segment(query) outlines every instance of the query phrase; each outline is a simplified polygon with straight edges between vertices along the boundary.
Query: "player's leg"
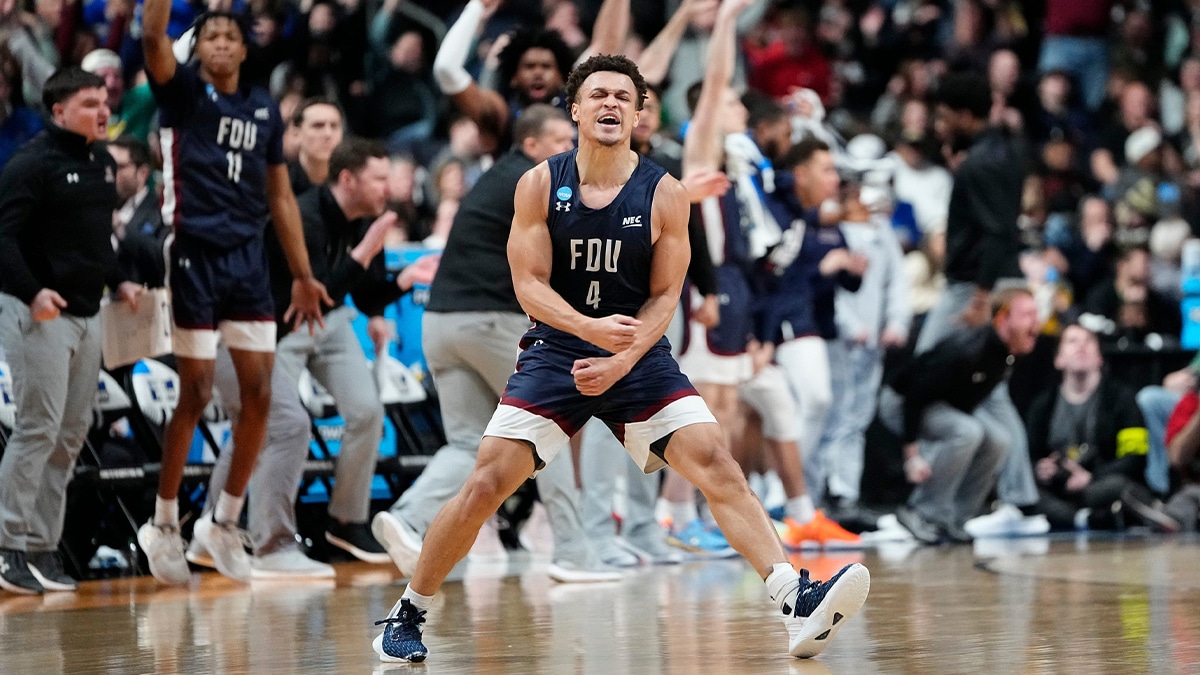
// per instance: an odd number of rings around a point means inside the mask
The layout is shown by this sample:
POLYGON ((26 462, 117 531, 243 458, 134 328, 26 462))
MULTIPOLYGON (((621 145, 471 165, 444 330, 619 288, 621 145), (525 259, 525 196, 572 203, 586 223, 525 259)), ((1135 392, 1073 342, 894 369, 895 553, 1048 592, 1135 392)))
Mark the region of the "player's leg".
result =
POLYGON ((386 662, 419 662, 425 660, 428 651, 422 641, 421 625, 436 593, 453 567, 469 552, 482 525, 500 506, 536 469, 536 453, 527 442, 491 436, 486 436, 480 445, 476 466, 461 491, 442 508, 427 531, 416 565, 416 570, 402 596, 385 619, 376 624, 384 624, 384 631, 375 639, 373 646, 380 659, 386 662))
POLYGON ((240 414, 232 429, 232 454, 223 489, 215 496, 216 504, 210 515, 197 521, 194 534, 201 546, 207 550, 219 572, 236 580, 249 581, 251 574, 250 560, 244 549, 248 539, 237 527, 245 499, 245 491, 255 467, 267 433, 267 425, 271 404, 271 381, 274 359, 274 352, 237 349, 231 347, 229 351, 236 373, 239 396, 240 414))
POLYGON ((726 532, 732 546, 747 559, 767 583, 769 593, 781 611, 789 634, 789 652, 794 656, 807 658, 821 653, 844 623, 855 615, 865 601, 869 588, 870 574, 861 564, 849 564, 827 582, 809 580, 807 570, 797 573, 787 561, 781 541, 763 508, 749 488, 740 470, 723 446, 723 435, 715 424, 700 423, 681 427, 672 433, 662 456, 704 494, 720 527, 726 532))
POLYGON ((757 498, 750 489, 738 465, 727 450, 724 433, 717 424, 695 424, 676 431, 667 445, 664 457, 668 464, 703 493, 716 520, 733 548, 743 555, 758 570, 769 570, 773 564, 786 560, 786 555, 774 528, 757 498))
POLYGON ((425 533, 442 507, 459 492, 475 465, 480 440, 495 410, 519 354, 519 339, 530 325, 523 315, 508 313, 476 312, 426 312, 423 318, 423 350, 437 389, 447 443, 435 453, 420 475, 388 510, 376 514, 372 522, 372 531, 403 575, 413 574, 425 533))
POLYGON ((699 397, 688 393, 694 390, 667 353, 652 351, 620 382, 612 398, 621 402, 596 414, 611 424, 622 424, 627 451, 646 472, 668 463, 704 493, 718 523, 731 537, 731 542, 763 577, 789 631, 789 652, 794 656, 809 657, 821 652, 840 627, 861 608, 869 589, 869 572, 861 564, 848 565, 826 583, 812 581, 803 569, 799 575, 787 561, 782 544, 770 520, 726 448, 724 435, 699 397))
POLYGON ((535 470, 533 451, 526 442, 488 436, 482 441, 476 466, 461 491, 442 508, 427 532, 416 570, 409 584, 413 591, 422 595, 431 596, 437 592, 450 571, 469 551, 474 541, 474 535, 507 498, 512 495, 535 470))
POLYGON ((800 422, 799 437, 808 488, 815 492, 822 492, 825 476, 823 467, 816 452, 832 402, 831 374, 825 341, 818 337, 801 337, 783 343, 776 349, 776 359, 783 372, 796 399, 800 422))

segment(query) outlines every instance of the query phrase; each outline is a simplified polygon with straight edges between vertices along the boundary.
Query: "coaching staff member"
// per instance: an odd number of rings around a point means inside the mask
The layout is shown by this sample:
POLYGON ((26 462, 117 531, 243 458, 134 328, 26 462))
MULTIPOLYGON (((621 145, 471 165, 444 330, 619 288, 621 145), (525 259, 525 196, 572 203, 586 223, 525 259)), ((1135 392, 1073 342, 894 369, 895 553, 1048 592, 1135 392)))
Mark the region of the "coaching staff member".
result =
POLYGON ((106 285, 132 304, 142 287, 120 282, 111 237, 113 209, 118 205, 113 157, 95 142, 105 138, 110 113, 104 79, 72 66, 58 71, 46 81, 42 101, 53 122, 16 152, 0 175, 0 335, 12 372, 17 411, 15 428, 0 464, 0 587, 16 593, 38 594, 46 590, 74 590, 77 581, 65 574, 57 550, 63 527, 66 488, 90 423, 101 359, 100 302, 106 285))

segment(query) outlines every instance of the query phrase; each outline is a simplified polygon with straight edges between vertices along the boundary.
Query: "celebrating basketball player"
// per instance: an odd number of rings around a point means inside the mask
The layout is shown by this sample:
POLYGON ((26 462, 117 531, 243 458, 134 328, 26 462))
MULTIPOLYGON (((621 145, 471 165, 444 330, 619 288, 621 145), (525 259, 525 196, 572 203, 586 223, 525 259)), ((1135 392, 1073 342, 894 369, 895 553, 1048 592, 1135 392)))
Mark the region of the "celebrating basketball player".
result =
POLYGON ((143 43, 151 89, 160 107, 164 164, 164 222, 174 228, 169 274, 175 330, 172 338, 180 376, 180 399, 166 430, 155 515, 137 535, 155 579, 168 584, 185 584, 190 577, 179 531, 177 496, 195 426, 211 398, 218 341, 223 340, 231 353, 240 387, 242 413, 233 430, 233 460, 228 479, 212 513, 196 522, 195 535, 211 554, 220 573, 247 582, 252 571, 237 526, 246 487, 265 437, 276 328, 263 234, 270 214, 293 274, 292 303, 284 318, 321 323, 321 303, 333 304, 310 268, 297 204, 292 193, 282 150, 283 127, 278 108, 264 88, 243 86, 238 75, 247 55, 248 29, 234 14, 217 11, 202 15, 194 25, 194 64, 179 64, 166 31, 170 10, 169 0, 146 0, 143 18, 143 43))
POLYGON ((566 92, 579 133, 579 149, 553 157, 527 172, 517 186, 509 255, 517 298, 535 323, 522 340, 522 353, 503 397, 484 434, 474 472, 459 494, 440 511, 427 533, 415 573, 373 645, 383 661, 423 661, 427 655, 421 632, 428 608, 450 570, 468 552, 481 525, 531 474, 539 471, 592 416, 604 421, 643 470, 649 473, 670 464, 705 494, 713 514, 732 545, 761 573, 790 633, 790 654, 800 657, 814 657, 860 608, 869 590, 869 572, 861 564, 848 565, 828 582, 814 582, 788 564, 780 539, 726 448, 723 433, 689 381, 679 371, 663 336, 678 301, 689 258, 687 223, 689 210, 686 190, 662 168, 632 151, 630 145, 647 87, 635 65, 623 56, 590 57, 570 74, 566 92))

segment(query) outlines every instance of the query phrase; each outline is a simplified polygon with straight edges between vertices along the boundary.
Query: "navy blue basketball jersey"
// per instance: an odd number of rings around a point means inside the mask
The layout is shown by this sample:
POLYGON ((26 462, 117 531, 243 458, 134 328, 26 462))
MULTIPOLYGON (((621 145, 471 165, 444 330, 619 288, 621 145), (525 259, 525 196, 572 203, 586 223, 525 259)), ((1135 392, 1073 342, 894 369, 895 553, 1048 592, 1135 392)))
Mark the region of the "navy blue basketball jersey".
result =
POLYGON ((652 254, 652 234, 651 221, 654 192, 666 171, 643 156, 625 185, 609 205, 595 210, 587 206, 579 198, 579 179, 576 161, 577 149, 549 158, 551 185, 547 222, 553 244, 553 262, 550 285, 580 313, 594 318, 616 314, 635 315, 649 297, 652 254))
POLYGON ((202 239, 221 248, 231 248, 262 234, 269 216, 267 197, 267 168, 284 162, 282 143, 284 126, 276 104, 265 89, 258 87, 243 88, 232 94, 223 94, 201 79, 196 66, 178 65, 171 81, 161 85, 151 82, 151 87, 160 109, 162 151, 164 162, 164 223, 173 227, 177 233, 202 239))
POLYGON ((579 177, 576 162, 576 149, 548 159, 551 178, 547 222, 553 246, 553 257, 550 286, 578 312, 591 317, 602 317, 617 314, 635 316, 650 296, 650 281, 653 250, 651 221, 654 193, 666 170, 643 156, 627 182, 610 204, 597 210, 586 206, 579 197, 579 177))

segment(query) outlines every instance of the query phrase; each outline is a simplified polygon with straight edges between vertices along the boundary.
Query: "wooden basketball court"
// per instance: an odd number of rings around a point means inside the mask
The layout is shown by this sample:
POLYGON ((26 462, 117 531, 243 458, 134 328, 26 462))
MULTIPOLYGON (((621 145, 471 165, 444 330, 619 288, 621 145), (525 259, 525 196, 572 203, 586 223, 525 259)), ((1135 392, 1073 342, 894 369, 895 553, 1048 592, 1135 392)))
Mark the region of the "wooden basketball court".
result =
POLYGON ((786 634, 757 575, 742 560, 701 562, 636 570, 620 583, 560 586, 544 576, 545 557, 517 553, 504 562, 472 562, 445 588, 425 629, 430 658, 424 665, 380 664, 370 647, 377 619, 383 618, 404 587, 390 567, 340 564, 336 582, 259 582, 241 586, 212 573, 194 574, 190 588, 159 590, 149 576, 83 584, 77 593, 28 597, 0 594, 0 673, 361 673, 388 672, 618 675, 628 673, 787 673, 791 674, 964 673, 1200 674, 1200 541, 1195 539, 1071 538, 994 541, 977 547, 914 548, 908 544, 856 553, 795 556, 794 561, 824 579, 847 562, 862 561, 872 570, 873 584, 866 606, 819 659, 801 662, 786 655, 786 634))

